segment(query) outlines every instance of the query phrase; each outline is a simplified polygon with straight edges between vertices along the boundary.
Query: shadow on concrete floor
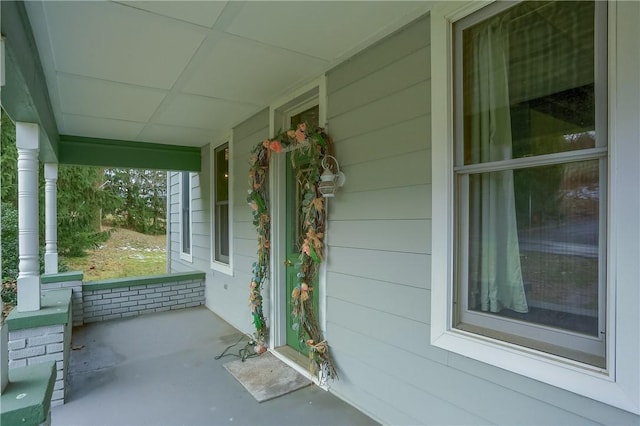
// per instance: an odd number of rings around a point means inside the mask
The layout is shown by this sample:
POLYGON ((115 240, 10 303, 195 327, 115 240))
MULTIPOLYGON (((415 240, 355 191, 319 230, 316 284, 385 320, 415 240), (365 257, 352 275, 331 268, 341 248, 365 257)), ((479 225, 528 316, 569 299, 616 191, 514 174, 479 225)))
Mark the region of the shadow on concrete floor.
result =
MULTIPOLYGON (((376 424, 373 420, 329 393, 313 385, 267 402, 258 403, 222 365, 233 358, 213 359, 242 337, 241 333, 204 307, 178 311, 147 315, 130 319, 96 323, 74 329, 70 362, 70 381, 66 404, 52 409, 52 425, 312 425, 367 425, 376 424)), ((242 342, 235 351, 243 346, 242 342)))

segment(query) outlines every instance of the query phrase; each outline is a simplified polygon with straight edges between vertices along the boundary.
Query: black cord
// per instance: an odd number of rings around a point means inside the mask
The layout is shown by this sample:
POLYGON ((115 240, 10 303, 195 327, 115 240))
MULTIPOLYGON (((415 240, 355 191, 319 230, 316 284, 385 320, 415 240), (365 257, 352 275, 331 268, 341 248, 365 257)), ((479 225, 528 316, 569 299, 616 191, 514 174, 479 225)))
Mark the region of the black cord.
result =
POLYGON ((224 349, 223 353, 213 358, 216 360, 229 356, 233 356, 239 358, 244 362, 246 359, 254 357, 258 355, 253 351, 248 350, 253 347, 253 341, 248 341, 246 345, 238 351, 238 354, 231 353, 227 353, 228 350, 234 347, 243 340, 246 336, 242 335, 238 341, 224 349))

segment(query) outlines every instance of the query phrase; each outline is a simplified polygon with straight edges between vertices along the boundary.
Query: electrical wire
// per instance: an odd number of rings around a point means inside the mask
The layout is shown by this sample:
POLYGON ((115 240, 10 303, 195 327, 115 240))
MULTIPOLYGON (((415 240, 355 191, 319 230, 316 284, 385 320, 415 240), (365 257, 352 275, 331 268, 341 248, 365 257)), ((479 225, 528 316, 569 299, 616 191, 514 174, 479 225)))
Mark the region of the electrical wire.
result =
POLYGON ((231 356, 235 357, 240 358, 242 362, 249 358, 255 357, 259 355, 253 351, 254 342, 250 339, 243 348, 239 349, 238 354, 232 353, 227 353, 229 350, 239 344, 246 336, 242 335, 238 341, 224 349, 222 353, 213 359, 218 360, 224 357, 231 356))

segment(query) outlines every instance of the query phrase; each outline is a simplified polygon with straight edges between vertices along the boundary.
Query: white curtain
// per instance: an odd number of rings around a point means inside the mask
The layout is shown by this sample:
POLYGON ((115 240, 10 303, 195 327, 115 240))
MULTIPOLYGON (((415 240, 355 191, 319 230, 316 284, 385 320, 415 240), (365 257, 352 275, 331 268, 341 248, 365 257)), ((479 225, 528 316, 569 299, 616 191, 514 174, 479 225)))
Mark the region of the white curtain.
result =
MULTIPOLYGON (((471 175, 469 181, 469 276, 470 308, 484 311, 497 312, 506 308, 522 313, 529 312, 523 284, 516 220, 513 171, 504 171, 471 175)), ((500 20, 491 20, 474 30, 467 57, 471 68, 464 72, 470 79, 468 87, 470 99, 469 111, 471 118, 468 124, 469 137, 465 140, 467 158, 472 164, 512 159, 512 144, 508 76, 508 37, 500 20)))

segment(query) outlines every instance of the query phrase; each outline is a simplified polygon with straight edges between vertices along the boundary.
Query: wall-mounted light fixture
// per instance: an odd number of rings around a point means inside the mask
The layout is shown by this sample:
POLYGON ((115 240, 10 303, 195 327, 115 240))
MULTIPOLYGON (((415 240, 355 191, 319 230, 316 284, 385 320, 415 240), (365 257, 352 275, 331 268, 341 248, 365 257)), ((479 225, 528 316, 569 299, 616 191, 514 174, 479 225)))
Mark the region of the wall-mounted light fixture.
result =
POLYGON ((346 181, 346 177, 343 172, 341 172, 336 158, 330 155, 325 155, 321 164, 324 170, 320 177, 320 181, 318 185, 318 189, 322 196, 326 198, 333 197, 338 187, 342 187, 346 181))

